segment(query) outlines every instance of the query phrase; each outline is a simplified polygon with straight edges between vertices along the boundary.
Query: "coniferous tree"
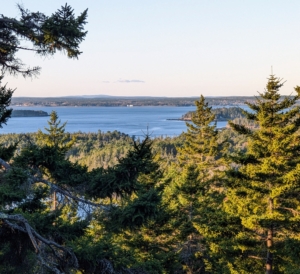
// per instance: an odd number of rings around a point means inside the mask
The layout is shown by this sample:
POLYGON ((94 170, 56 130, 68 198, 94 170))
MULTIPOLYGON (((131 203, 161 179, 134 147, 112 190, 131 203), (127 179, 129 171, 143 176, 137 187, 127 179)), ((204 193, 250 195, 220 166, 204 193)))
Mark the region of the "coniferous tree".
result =
POLYGON ((236 164, 228 173, 228 182, 226 186, 226 199, 224 203, 225 210, 230 216, 240 219, 241 229, 232 239, 232 246, 240 253, 235 258, 235 264, 238 269, 239 273, 256 273, 265 270, 267 274, 276 273, 298 273, 300 268, 299 258, 300 252, 299 245, 300 241, 299 218, 300 198, 299 194, 300 186, 299 176, 300 164, 300 138, 299 134, 300 120, 300 107, 295 105, 300 96, 300 87, 295 87, 296 96, 282 98, 279 91, 283 84, 281 79, 271 75, 268 81, 265 92, 260 94, 255 103, 247 103, 252 112, 245 112, 247 118, 258 123, 260 128, 256 129, 248 128, 242 125, 230 124, 235 131, 248 137, 248 151, 244 154, 240 153, 233 158, 236 164))
POLYGON ((79 260, 80 268, 88 273, 96 273, 96 269, 105 269, 105 262, 109 262, 110 268, 124 273, 137 271, 139 273, 162 273, 152 271, 160 269, 160 262, 155 258, 159 249, 155 244, 156 238, 145 240, 144 235, 151 232, 150 227, 160 225, 155 221, 160 212, 160 199, 159 180, 161 176, 161 172, 158 165, 154 160, 152 152, 152 142, 148 136, 142 141, 134 142, 133 148, 129 151, 124 158, 120 159, 118 164, 107 169, 99 168, 95 169, 90 172, 89 182, 86 187, 86 196, 95 199, 101 199, 107 206, 107 210, 102 210, 96 211, 93 215, 92 226, 89 227, 88 234, 78 239, 74 248, 79 260), (81 248, 86 245, 85 249, 81 248))
MULTIPOLYGON (((7 88, 5 84, 4 86, 0 86, 0 128, 2 128, 2 124, 6 124, 7 120, 9 119, 11 115, 12 109, 8 109, 9 106, 11 102, 11 98, 14 91, 15 90, 9 89, 7 88)), ((4 76, 3 75, 1 76, 0 74, 0 85, 2 81, 4 76)))
MULTIPOLYGON (((37 144, 40 146, 47 147, 51 148, 54 147, 56 153, 57 153, 64 157, 69 149, 71 149, 76 140, 74 135, 71 140, 70 134, 65 133, 65 129, 67 122, 65 122, 60 126, 61 122, 58 118, 56 111, 52 111, 50 115, 50 119, 48 122, 49 128, 44 129, 49 133, 44 133, 40 130, 38 130, 36 138, 37 138, 37 144)), ((55 210, 57 202, 57 194, 54 190, 52 197, 52 209, 55 210)), ((46 173, 48 172, 45 170, 43 171, 46 173)), ((50 176, 49 172, 47 175, 50 176)), ((53 169, 53 166, 50 168, 53 169)))
POLYGON ((81 15, 75 18, 73 9, 67 4, 50 16, 46 16, 43 12, 31 12, 18 5, 21 16, 19 20, 0 14, 0 65, 3 73, 7 72, 13 75, 21 74, 25 77, 35 75, 39 73, 41 67, 26 68, 22 61, 15 56, 19 50, 29 50, 43 56, 55 54, 58 51, 66 52, 69 58, 77 58, 81 53, 79 49, 79 45, 84 39, 87 33, 83 28, 86 23, 87 9, 81 15), (30 47, 23 41, 27 41, 33 46, 30 47))
POLYGON ((38 130, 37 135, 37 144, 41 146, 44 145, 51 147, 55 147, 59 150, 64 154, 70 149, 71 149, 74 144, 76 140, 75 135, 71 139, 70 134, 69 134, 65 132, 65 129, 67 122, 64 122, 62 125, 61 122, 58 118, 57 112, 56 111, 52 111, 50 115, 50 119, 48 122, 49 127, 44 129, 48 132, 44 133, 40 130, 38 130))
POLYGON ((186 122, 187 127, 187 131, 184 135, 186 139, 183 147, 179 151, 179 158, 182 163, 192 163, 203 166, 212 164, 214 158, 218 153, 217 134, 218 134, 215 121, 215 116, 212 112, 212 107, 209 107, 207 102, 205 102, 205 99, 202 94, 199 101, 195 101, 196 111, 192 114, 191 119, 191 123, 186 122))
POLYGON ((202 95, 199 101, 195 102, 197 109, 192 115, 191 123, 187 123, 187 131, 185 134, 185 141, 183 145, 179 150, 179 161, 178 172, 174 173, 167 191, 171 190, 174 201, 171 212, 176 219, 174 222, 174 228, 180 249, 179 258, 183 267, 183 271, 187 273, 206 273, 210 254, 210 248, 207 244, 205 238, 208 231, 202 227, 207 226, 207 222, 214 217, 215 211, 219 210, 218 206, 221 202, 223 197, 220 181, 220 170, 225 168, 225 164, 222 160, 221 156, 225 147, 225 143, 218 143, 218 133, 215 122, 215 116, 202 95))
POLYGON ((68 122, 64 122, 61 126, 60 124, 61 122, 58 118, 57 112, 53 110, 50 115, 50 119, 48 122, 49 128, 44 127, 46 128, 44 129, 49 133, 44 133, 40 130, 38 130, 37 135, 37 143, 39 144, 43 144, 52 147, 56 147, 65 151, 71 148, 75 141, 75 137, 73 136, 72 140, 70 140, 70 134, 65 133, 65 128, 68 122))

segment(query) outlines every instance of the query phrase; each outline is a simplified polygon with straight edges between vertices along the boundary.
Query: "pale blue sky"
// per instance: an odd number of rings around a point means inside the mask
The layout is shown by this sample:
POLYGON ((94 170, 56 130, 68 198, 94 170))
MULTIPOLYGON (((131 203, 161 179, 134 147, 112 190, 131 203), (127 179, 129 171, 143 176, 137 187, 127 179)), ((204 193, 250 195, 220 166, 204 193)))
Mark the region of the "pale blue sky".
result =
MULTIPOLYGON (((48 58, 42 58, 29 53, 18 54, 25 63, 31 66, 38 65, 43 68, 38 79, 29 79, 5 77, 4 81, 12 88, 16 87, 15 96, 35 96, 42 97, 51 96, 100 94, 130 96, 165 96, 176 97, 205 95, 210 96, 244 95, 249 96, 256 95, 258 91, 263 91, 272 66, 275 74, 287 80, 281 94, 290 94, 295 86, 300 84, 300 19, 300 0, 217 0, 142 0, 93 0, 67 2, 74 8, 76 15, 88 8, 87 36, 81 47, 83 53, 78 60, 71 60, 60 53, 48 58)), ((17 2, 32 11, 40 11, 49 15, 66 2, 55 0, 23 0, 19 2, 0 0, 2 14, 18 18, 17 2)))

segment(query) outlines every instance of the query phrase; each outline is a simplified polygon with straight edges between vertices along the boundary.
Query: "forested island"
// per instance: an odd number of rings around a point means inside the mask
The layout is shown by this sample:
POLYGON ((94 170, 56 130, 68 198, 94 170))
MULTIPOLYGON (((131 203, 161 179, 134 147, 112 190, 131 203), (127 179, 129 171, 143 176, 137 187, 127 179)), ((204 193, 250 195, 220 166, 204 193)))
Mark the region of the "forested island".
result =
POLYGON ((13 110, 11 116, 12 117, 42 117, 49 116, 49 114, 47 112, 39 110, 13 110))
MULTIPOLYGON (((232 120, 238 118, 244 118, 245 116, 243 112, 243 109, 238 107, 224 107, 222 108, 215 108, 211 110, 212 112, 215 116, 215 120, 218 121, 225 121, 232 120)), ((177 119, 167 119, 170 120, 174 120, 191 121, 193 115, 196 115, 196 111, 189 111, 181 117, 177 119)))

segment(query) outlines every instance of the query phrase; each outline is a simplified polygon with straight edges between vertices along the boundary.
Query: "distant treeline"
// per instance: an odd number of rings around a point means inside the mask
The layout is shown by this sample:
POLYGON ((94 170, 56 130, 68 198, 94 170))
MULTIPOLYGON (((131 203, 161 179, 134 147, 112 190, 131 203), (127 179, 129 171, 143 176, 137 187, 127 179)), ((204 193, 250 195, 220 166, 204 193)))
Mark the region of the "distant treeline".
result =
MULTIPOLYGON (((162 97, 99 97, 93 98, 71 97, 48 98, 28 97, 12 97, 12 105, 33 106, 82 106, 80 107, 88 106, 95 106, 104 107, 117 106, 126 107, 127 105, 140 106, 195 106, 194 102, 199 98, 195 97, 189 97, 181 98, 177 97, 172 98, 162 97)), ((230 97, 220 97, 206 98, 207 102, 211 105, 224 106, 235 106, 242 105, 246 102, 254 102, 255 97, 237 96, 230 97)))

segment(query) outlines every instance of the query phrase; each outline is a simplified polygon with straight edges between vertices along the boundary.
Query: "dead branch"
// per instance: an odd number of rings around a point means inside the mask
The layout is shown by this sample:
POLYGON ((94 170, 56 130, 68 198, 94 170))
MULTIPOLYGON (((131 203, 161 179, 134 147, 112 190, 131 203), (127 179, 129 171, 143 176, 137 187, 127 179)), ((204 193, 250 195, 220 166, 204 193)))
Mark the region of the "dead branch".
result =
MULTIPOLYGON (((47 180, 42 178, 43 177, 36 177, 32 175, 28 174, 30 183, 32 184, 35 183, 43 183, 47 185, 52 189, 57 192, 62 194, 63 195, 72 199, 75 201, 90 205, 96 207, 97 207, 105 211, 109 211, 110 210, 110 206, 108 206, 101 204, 92 202, 82 198, 76 196, 70 193, 70 191, 62 189, 62 188, 47 180)), ((6 162, 2 159, 0 157, 0 165, 1 165, 5 168, 3 169, 10 170, 11 168, 11 166, 6 162)))
POLYGON ((49 247, 55 257, 61 261, 65 263, 67 259, 69 265, 78 268, 78 261, 74 253, 69 249, 60 245, 53 241, 47 239, 42 236, 30 226, 27 220, 23 216, 18 214, 14 215, 10 215, 2 212, 0 212, 0 217, 6 224, 12 228, 20 231, 24 233, 27 233, 35 249, 38 258, 42 264, 42 265, 46 267, 57 274, 62 274, 53 262, 46 262, 42 255, 42 246, 45 245, 49 247), (69 257, 69 259, 66 258, 69 257))
POLYGON ((92 202, 79 197, 75 196, 68 191, 61 188, 47 180, 37 177, 32 177, 32 180, 35 182, 39 182, 43 183, 47 185, 52 189, 61 194, 70 198, 78 202, 84 203, 90 205, 100 208, 103 210, 107 211, 109 210, 109 206, 107 206, 97 203, 92 202))

